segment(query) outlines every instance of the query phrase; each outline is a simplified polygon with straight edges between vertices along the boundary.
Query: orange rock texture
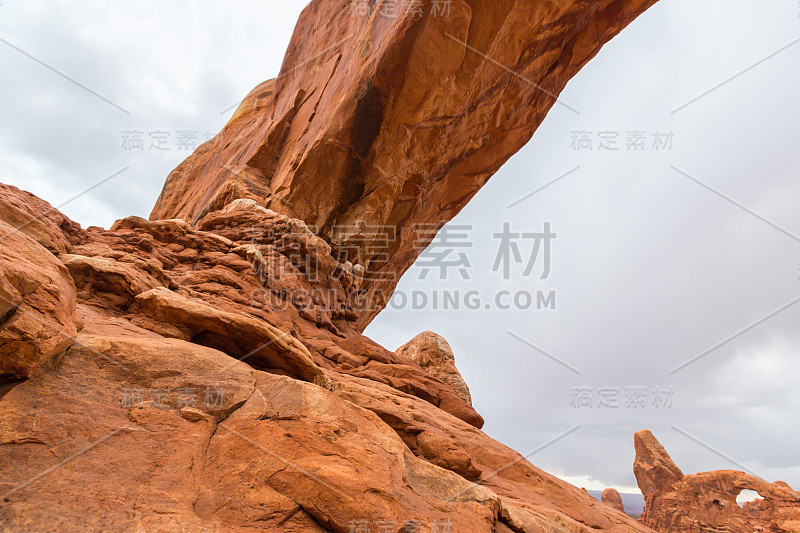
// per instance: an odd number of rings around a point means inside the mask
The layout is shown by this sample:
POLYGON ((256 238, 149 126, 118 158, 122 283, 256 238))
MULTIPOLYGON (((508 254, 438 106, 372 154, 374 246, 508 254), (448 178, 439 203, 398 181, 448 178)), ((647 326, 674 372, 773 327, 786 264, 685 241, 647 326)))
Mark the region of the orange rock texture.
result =
POLYGON ((468 386, 455 365, 455 357, 451 347, 443 337, 431 331, 426 331, 418 335, 396 350, 397 354, 408 358, 414 361, 430 374, 451 386, 466 404, 472 405, 471 395, 468 386))
POLYGON ((601 497, 601 501, 605 504, 620 512, 625 513, 623 501, 621 496, 617 490, 612 488, 607 488, 602 492, 601 497))
MULTIPOLYGON (((0 389, 0 522, 7 531, 351 531, 358 527, 427 531, 648 531, 645 527, 610 510, 580 490, 540 470, 478 429, 484 421, 458 391, 409 357, 390 352, 358 333, 343 295, 356 280, 303 223, 272 212, 251 201, 240 199, 214 215, 201 230, 179 220, 153 221, 132 217, 118 221, 110 230, 79 228, 71 222, 43 240, 64 243, 64 251, 54 254, 22 231, 6 238, 2 278, 11 280, 3 334, 16 348, 2 351, 4 385, 0 389), (27 336, 12 337, 23 314, 30 313, 27 336), (323 286, 325 300, 302 297, 323 286), (15 275, 37 290, 11 291, 24 286, 15 275), (307 276, 310 262, 320 275, 307 276)), ((23 198, 23 192, 3 186, 4 200, 23 198)))
POLYGON ((640 520, 649 527, 660 532, 680 532, 693 533, 720 531, 741 533, 752 532, 791 533, 800 531, 800 495, 784 482, 769 483, 745 472, 726 470, 684 475, 649 430, 635 433, 634 440, 636 452, 634 471, 639 486, 645 498, 646 504, 640 520), (760 496, 755 501, 738 504, 737 498, 743 490, 755 491, 760 496))
POLYGON ((195 227, 205 216, 238 198, 249 198, 275 211, 304 221, 345 259, 365 269, 364 289, 371 301, 356 321, 362 330, 385 305, 397 280, 432 238, 436 230, 458 213, 504 162, 528 142, 553 105, 570 114, 580 110, 557 98, 566 84, 608 41, 657 0, 627 0, 518 2, 513 0, 453 0, 445 12, 431 9, 433 2, 425 2, 421 13, 399 9, 404 16, 386 17, 380 0, 361 10, 352 0, 313 0, 301 14, 278 77, 255 88, 245 99, 225 128, 170 174, 150 219, 182 218, 195 227))

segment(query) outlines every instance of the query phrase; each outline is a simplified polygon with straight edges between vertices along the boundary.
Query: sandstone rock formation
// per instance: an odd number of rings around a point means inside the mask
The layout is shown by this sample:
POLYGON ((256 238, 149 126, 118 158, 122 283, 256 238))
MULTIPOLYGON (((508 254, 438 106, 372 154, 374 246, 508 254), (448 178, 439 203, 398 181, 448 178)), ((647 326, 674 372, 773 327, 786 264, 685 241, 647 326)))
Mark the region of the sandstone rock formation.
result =
POLYGON ((602 493, 601 498, 601 502, 620 512, 625 513, 623 501, 621 496, 617 490, 612 488, 606 488, 602 493))
POLYGON ((707 531, 797 533, 800 529, 800 494, 794 491, 785 483, 779 481, 771 484, 757 477, 738 471, 726 470, 684 475, 651 433, 645 430, 637 432, 634 437, 636 453, 634 473, 647 504, 639 521, 656 531, 698 533, 707 531), (743 490, 756 491, 761 498, 741 505, 737 504, 737 498, 743 490))
POLYGON ((313 0, 301 14, 279 75, 252 90, 220 134, 171 172, 150 219, 181 218, 196 226, 203 217, 238 198, 250 198, 275 211, 305 221, 345 259, 366 269, 364 287, 371 302, 357 321, 362 330, 384 306, 396 282, 432 238, 436 230, 458 213, 504 162, 527 142, 553 105, 566 114, 580 111, 557 97, 566 84, 608 41, 657 0, 626 0, 523 2, 508 0, 453 0, 446 13, 432 13, 428 1, 421 13, 389 18, 375 1, 362 13, 351 0, 313 0))
POLYGON ((5 222, 0 222, 0 233, 4 243, 0 248, 0 383, 26 378, 37 367, 48 359, 64 351, 74 341, 76 333, 76 320, 75 313, 76 291, 67 269, 56 257, 34 240, 5 222))
POLYGON ((313 0, 302 14, 278 78, 260 85, 247 97, 218 138, 201 147, 169 176, 150 220, 128 216, 107 229, 82 228, 43 201, 12 187, 0 187, 0 524, 9 531, 431 531, 587 533, 591 531, 644 532, 649 529, 527 462, 523 457, 487 436, 444 342, 424 336, 395 354, 360 334, 433 232, 462 208, 499 166, 528 140, 568 81, 604 44, 656 0, 577 2, 454 1, 449 16, 426 14, 389 20, 370 8, 365 16, 351 14, 347 0, 313 0), (415 234, 419 225, 428 228, 422 240, 415 234))
MULTIPOLYGON (((6 239, 4 274, 10 280, 24 266, 32 277, 39 275, 20 256, 34 257, 49 276, 40 286, 73 295, 59 299, 60 310, 37 305, 37 293, 22 291, 20 304, 49 313, 36 317, 41 328, 62 316, 76 326, 61 349, 40 350, 38 360, 4 386, 0 405, 0 523, 10 531, 351 531, 356 525, 406 527, 429 531, 447 526, 450 531, 647 531, 643 526, 606 508, 587 494, 543 472, 478 430, 483 420, 452 387, 410 359, 384 349, 358 333, 343 293, 356 281, 303 224, 246 201, 240 201, 208 218, 199 230, 180 220, 152 221, 131 217, 117 222, 110 230, 70 228, 48 238, 53 243, 65 238, 70 252, 56 255, 20 233, 6 239)), ((4 365, 25 367, 27 351, 3 351, 4 365)), ((38 336, 17 341, 33 348, 43 342, 38 336)))
POLYGON ((471 395, 468 387, 455 365, 455 357, 450 346, 444 338, 431 331, 424 331, 396 350, 397 355, 411 359, 436 378, 451 386, 458 395, 465 403, 472 405, 471 395))

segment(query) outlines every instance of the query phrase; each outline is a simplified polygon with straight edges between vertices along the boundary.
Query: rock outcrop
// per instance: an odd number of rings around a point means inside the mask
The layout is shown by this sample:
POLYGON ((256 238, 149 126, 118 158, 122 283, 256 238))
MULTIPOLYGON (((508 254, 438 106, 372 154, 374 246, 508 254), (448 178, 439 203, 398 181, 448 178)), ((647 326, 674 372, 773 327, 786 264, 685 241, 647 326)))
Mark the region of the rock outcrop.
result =
POLYGON ((612 488, 606 488, 601 495, 601 502, 620 512, 625 513, 623 501, 621 496, 617 490, 612 488))
POLYGON ((77 321, 75 315, 76 289, 66 267, 44 247, 11 225, 0 221, 0 233, 3 242, 0 248, 0 383, 27 378, 31 372, 48 359, 64 351, 75 339, 77 321))
POLYGON ((40 199, 12 187, 0 187, 0 524, 8 531, 433 531, 583 533, 592 531, 643 532, 651 530, 527 462, 522 456, 488 437, 444 341, 425 334, 395 354, 360 334, 384 304, 396 282, 441 225, 458 212, 496 170, 530 138, 568 80, 611 38, 656 0, 576 2, 453 1, 447 14, 426 10, 389 20, 370 1, 362 15, 347 0, 313 0, 302 13, 278 79, 261 84, 246 98, 218 138, 202 146, 169 176, 150 220, 132 216, 118 221, 110 229, 82 228, 40 199))
MULTIPOLYGON (((36 364, 28 365, 25 349, 2 352, 4 365, 26 368, 3 388, 0 409, 0 522, 9 531, 350 531, 357 527, 455 531, 642 532, 648 529, 611 510, 582 491, 538 469, 478 429, 483 420, 452 386, 410 358, 385 350, 358 332, 344 294, 357 280, 303 224, 244 200, 211 215, 199 230, 180 220, 152 221, 129 216, 108 229, 70 227, 48 240, 67 239, 69 253, 55 255, 22 233, 6 239, 3 275, 12 280, 20 272, 44 289, 66 291, 57 301, 62 313, 38 303, 37 293, 23 291, 9 300, 41 311, 29 330, 35 332, 59 318, 76 329, 48 350, 38 350, 36 364), (32 258, 51 277, 43 279, 24 258, 32 258)), ((35 348, 44 340, 33 336, 16 341, 35 348)))
POLYGON ((397 355, 409 358, 433 376, 449 385, 465 403, 472 406, 472 398, 468 387, 455 365, 455 357, 450 346, 442 336, 430 331, 424 331, 396 350, 397 355))
POLYGON ((518 2, 511 0, 452 0, 445 10, 430 9, 437 2, 421 2, 423 9, 405 11, 405 2, 396 2, 398 16, 389 18, 382 3, 345 0, 313 0, 301 14, 278 77, 259 85, 245 99, 224 129, 172 172, 151 215, 152 220, 181 218, 196 226, 205 216, 238 198, 250 198, 275 211, 304 221, 332 245, 341 257, 365 269, 364 286, 370 302, 357 319, 362 330, 385 305, 397 281, 445 222, 458 213, 505 161, 526 144, 553 105, 566 114, 580 111, 557 98, 566 84, 608 41, 657 0, 620 0, 541 2, 518 2))
POLYGON ((744 472, 728 470, 705 472, 689 475, 683 474, 651 432, 644 430, 636 433, 634 439, 636 454, 634 473, 646 502, 645 509, 639 521, 658 532, 698 533, 707 531, 797 533, 800 529, 800 495, 783 482, 770 483, 744 472), (744 489, 758 492, 759 499, 739 505, 736 499, 744 489))

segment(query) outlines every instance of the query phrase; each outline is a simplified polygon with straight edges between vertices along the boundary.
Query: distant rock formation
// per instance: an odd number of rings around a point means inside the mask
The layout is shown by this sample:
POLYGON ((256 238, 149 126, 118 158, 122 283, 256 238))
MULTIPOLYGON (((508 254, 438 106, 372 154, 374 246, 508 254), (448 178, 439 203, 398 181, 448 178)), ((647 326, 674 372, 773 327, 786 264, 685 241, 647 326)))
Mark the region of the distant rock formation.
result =
POLYGON ((431 331, 424 331, 396 350, 397 355, 411 359, 436 378, 451 386, 456 393, 468 405, 472 406, 472 398, 468 387, 455 365, 455 358, 451 347, 443 337, 431 331))
POLYGON ((634 466, 634 474, 646 501, 644 512, 640 518, 641 523, 659 532, 692 533, 718 531, 741 533, 763 532, 778 533, 797 533, 800 529, 800 495, 785 483, 780 481, 771 484, 757 477, 738 471, 726 470, 684 475, 650 431, 645 430, 635 433, 634 440, 636 455, 634 466), (740 506, 736 500, 742 490, 756 491, 761 498, 740 506))
POLYGON ((624 505, 622 498, 620 494, 616 489, 612 488, 606 488, 602 493, 601 498, 601 502, 620 512, 625 513, 624 505))

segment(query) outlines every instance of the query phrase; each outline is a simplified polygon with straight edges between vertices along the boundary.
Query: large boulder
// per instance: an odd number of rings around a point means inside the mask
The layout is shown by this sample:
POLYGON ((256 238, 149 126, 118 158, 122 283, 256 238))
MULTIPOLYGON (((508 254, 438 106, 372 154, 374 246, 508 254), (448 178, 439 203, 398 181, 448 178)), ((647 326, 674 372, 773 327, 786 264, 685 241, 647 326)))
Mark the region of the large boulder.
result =
POLYGON ((601 502, 616 510, 620 512, 625 513, 623 501, 621 496, 617 490, 613 488, 606 488, 601 495, 601 502))
POLYGON ((451 347, 443 337, 431 331, 425 331, 416 336, 412 340, 398 348, 396 352, 399 356, 407 357, 415 362, 432 375, 450 386, 466 404, 472 406, 472 398, 468 387, 455 365, 455 357, 451 347))
POLYGON ((505 532, 585 533, 589 531, 646 532, 644 527, 611 513, 585 493, 531 466, 519 455, 429 404, 368 380, 331 375, 336 384, 333 391, 292 378, 254 370, 219 351, 177 339, 164 339, 113 328, 110 336, 84 335, 61 357, 47 361, 0 400, 0 486, 0 522, 8 531, 319 531, 350 532, 356 527, 392 526, 391 530, 505 532), (405 443, 412 432, 439 432, 440 446, 463 450, 483 472, 480 485, 467 480, 446 462, 441 465, 405 443), (392 409, 414 420, 420 430, 399 429, 385 420, 392 409))
POLYGON ((0 382, 23 379, 46 360, 64 351, 74 340, 77 330, 75 314, 76 302, 76 289, 66 267, 51 253, 36 241, 7 223, 0 221, 0 323, 0 382))
POLYGON ((216 347, 241 360, 250 359, 250 363, 258 363, 264 367, 283 371, 297 378, 322 384, 326 381, 322 370, 316 366, 310 353, 303 344, 289 334, 265 322, 248 316, 222 311, 200 300, 186 297, 162 287, 158 287, 135 296, 136 310, 154 319, 176 327, 185 334, 185 338, 199 344, 216 347))
POLYGON ((71 220, 48 203, 32 194, 10 185, 0 183, 0 220, 14 227, 17 232, 27 235, 55 254, 70 251, 71 247, 70 238, 76 237, 80 232, 80 226, 71 220))
POLYGON ((639 487, 645 498, 674 485, 682 480, 684 475, 652 433, 648 430, 641 430, 634 435, 635 458, 634 473, 639 487))

